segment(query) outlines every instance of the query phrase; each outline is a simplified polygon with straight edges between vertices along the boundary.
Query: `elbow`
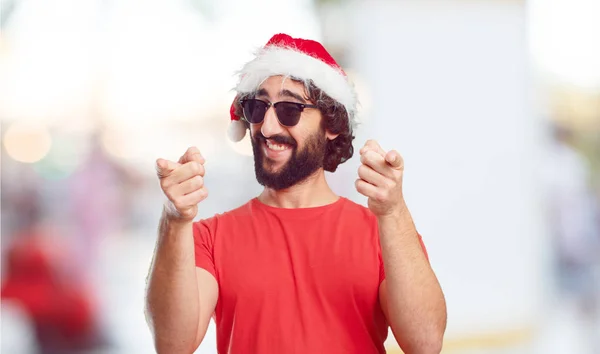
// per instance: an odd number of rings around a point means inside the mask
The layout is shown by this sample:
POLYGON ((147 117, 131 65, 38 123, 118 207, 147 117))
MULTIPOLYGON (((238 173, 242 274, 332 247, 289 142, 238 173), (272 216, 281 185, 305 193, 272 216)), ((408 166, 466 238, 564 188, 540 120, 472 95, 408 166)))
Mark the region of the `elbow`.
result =
POLYGON ((194 352, 200 344, 193 343, 194 341, 175 335, 166 332, 161 328, 154 325, 153 317, 151 311, 146 307, 145 312, 146 320, 153 338, 155 350, 157 354, 189 354, 194 352))
POLYGON ((432 336, 429 338, 421 338, 418 342, 416 341, 412 343, 404 343, 404 345, 400 345, 404 353, 409 354, 440 354, 442 350, 443 344, 443 339, 440 335, 439 337, 432 336))
POLYGON ((159 331, 152 331, 154 342, 154 347, 157 354, 190 354, 195 352, 199 345, 199 342, 197 345, 193 340, 186 338, 179 338, 176 336, 170 335, 166 333, 162 333, 159 331))
POLYGON ((424 342, 422 350, 418 352, 420 353, 425 354, 440 354, 442 350, 443 346, 443 335, 436 335, 426 339, 426 341, 424 342))
POLYGON ((442 352, 443 346, 443 341, 445 330, 445 320, 443 325, 437 326, 426 332, 427 334, 421 340, 420 349, 414 353, 422 354, 438 354, 442 352))
POLYGON ((198 348, 189 342, 179 341, 179 342, 167 339, 162 338, 162 339, 155 335, 154 346, 157 354, 189 354, 193 353, 198 348))
POLYGON ((397 341, 404 353, 409 354, 438 354, 442 352, 443 346, 444 330, 430 329, 421 332, 421 335, 411 337, 411 338, 406 337, 400 338, 397 337, 397 341))

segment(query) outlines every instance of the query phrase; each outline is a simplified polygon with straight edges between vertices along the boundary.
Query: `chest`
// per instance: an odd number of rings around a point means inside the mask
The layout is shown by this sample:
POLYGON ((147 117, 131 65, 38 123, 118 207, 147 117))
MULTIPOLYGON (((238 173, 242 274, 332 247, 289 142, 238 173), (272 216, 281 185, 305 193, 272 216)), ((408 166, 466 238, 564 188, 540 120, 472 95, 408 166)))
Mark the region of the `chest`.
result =
POLYGON ((369 225, 358 225, 354 224, 350 227, 341 223, 331 223, 327 225, 298 221, 288 221, 264 225, 259 229, 249 225, 243 229, 244 233, 221 238, 222 242, 215 248, 215 260, 219 279, 221 301, 263 302, 268 301, 285 301, 305 298, 325 302, 373 300, 378 291, 380 266, 377 239, 369 225))

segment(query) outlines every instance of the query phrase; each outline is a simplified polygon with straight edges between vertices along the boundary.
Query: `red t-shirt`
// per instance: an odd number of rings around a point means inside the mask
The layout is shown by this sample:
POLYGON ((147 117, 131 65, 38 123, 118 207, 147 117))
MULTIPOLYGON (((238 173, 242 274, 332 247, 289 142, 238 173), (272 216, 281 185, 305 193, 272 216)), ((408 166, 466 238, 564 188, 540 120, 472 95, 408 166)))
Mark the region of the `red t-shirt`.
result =
POLYGON ((381 255, 376 218, 368 209, 345 198, 341 198, 332 204, 313 208, 287 209, 270 207, 255 199, 236 209, 194 224, 196 265, 207 270, 215 277, 219 285, 219 296, 215 312, 217 331, 217 345, 219 353, 362 353, 385 353, 384 342, 388 333, 388 325, 379 303, 379 285, 385 277, 381 255))

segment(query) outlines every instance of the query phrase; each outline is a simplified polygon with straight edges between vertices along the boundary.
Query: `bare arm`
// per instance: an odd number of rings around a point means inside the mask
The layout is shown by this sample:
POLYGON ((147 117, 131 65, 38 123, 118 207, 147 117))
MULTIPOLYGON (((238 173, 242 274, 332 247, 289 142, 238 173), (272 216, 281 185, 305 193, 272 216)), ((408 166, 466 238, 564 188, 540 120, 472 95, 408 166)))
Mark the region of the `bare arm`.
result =
POLYGON ((409 354, 418 353, 439 353, 442 348, 443 336, 446 326, 446 306, 443 294, 437 279, 427 260, 423 251, 409 212, 407 209, 396 217, 378 219, 383 262, 386 276, 380 287, 380 300, 382 308, 398 343, 405 353, 409 354))
POLYGON ((190 148, 178 163, 162 160, 157 161, 157 168, 162 188, 169 199, 161 217, 156 247, 148 278, 146 302, 146 318, 153 335, 156 349, 159 354, 165 353, 174 354, 183 353, 187 354, 195 351, 203 339, 218 298, 218 286, 216 280, 208 271, 195 267, 195 257, 193 233, 193 219, 197 213, 197 204, 207 196, 203 183, 204 171, 200 154, 195 148, 190 148))
POLYGON ((444 296, 438 281, 423 252, 416 229, 403 197, 402 184, 404 165, 402 157, 395 151, 385 152, 375 141, 369 140, 360 151, 362 163, 358 171, 359 178, 356 182, 357 191, 368 197, 369 208, 377 217, 382 255, 386 278, 381 284, 379 289, 380 303, 397 341, 406 354, 437 354, 441 352, 446 323, 446 308, 444 296))
POLYGON ((155 346, 158 353, 192 353, 200 344, 205 334, 218 297, 218 287, 215 278, 205 270, 195 267, 193 234, 191 222, 181 223, 170 219, 167 215, 163 215, 160 224, 160 229, 155 253, 148 280, 146 307, 146 314, 148 323, 154 336, 155 346))

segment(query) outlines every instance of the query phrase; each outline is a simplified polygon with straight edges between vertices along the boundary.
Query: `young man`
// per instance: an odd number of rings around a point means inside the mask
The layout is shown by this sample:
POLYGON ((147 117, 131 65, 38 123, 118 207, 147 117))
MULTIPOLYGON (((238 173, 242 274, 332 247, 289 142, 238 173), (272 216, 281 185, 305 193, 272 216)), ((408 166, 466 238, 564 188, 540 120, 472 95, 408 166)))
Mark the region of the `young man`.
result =
POLYGON ((260 195, 237 209, 195 223, 198 205, 208 194, 203 182, 205 160, 196 148, 189 148, 177 163, 158 158, 157 169, 161 186, 169 201, 164 210, 147 291, 147 315, 158 353, 192 353, 202 341, 211 317, 216 319, 218 353, 383 353, 389 325, 404 353, 440 353, 446 324, 445 300, 403 198, 402 189, 403 160, 397 151, 386 152, 374 141, 369 141, 360 149, 361 163, 356 182, 357 191, 368 197, 368 209, 333 193, 326 181, 323 170, 333 171, 353 155, 352 130, 356 101, 355 94, 344 72, 318 42, 278 34, 273 37, 241 71, 238 94, 231 107, 231 139, 240 140, 249 128, 254 152, 256 178, 265 188, 260 195))

